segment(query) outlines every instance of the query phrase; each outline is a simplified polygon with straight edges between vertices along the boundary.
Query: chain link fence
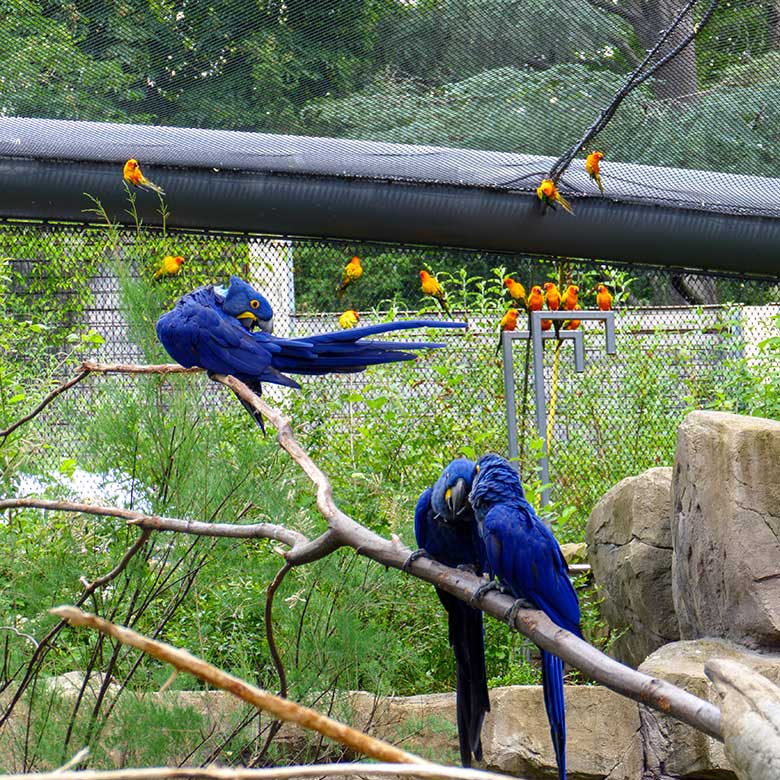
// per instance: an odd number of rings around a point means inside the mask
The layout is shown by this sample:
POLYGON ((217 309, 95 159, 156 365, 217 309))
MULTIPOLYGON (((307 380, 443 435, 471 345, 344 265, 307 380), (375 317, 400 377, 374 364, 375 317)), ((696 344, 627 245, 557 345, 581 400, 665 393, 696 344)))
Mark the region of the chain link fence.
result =
MULTIPOLYGON (((66 377, 82 358, 121 363, 170 362, 153 335, 155 319, 181 295, 208 281, 226 283, 232 273, 249 280, 267 296, 275 311, 275 334, 291 338, 338 328, 337 316, 347 307, 360 311, 362 325, 394 318, 448 316, 420 292, 417 270, 429 267, 443 283, 454 318, 468 321, 468 330, 425 333, 446 347, 422 353, 414 363, 369 369, 361 374, 301 378, 302 392, 266 385, 268 396, 292 414, 304 440, 313 446, 335 447, 340 458, 356 459, 356 439, 375 437, 394 446, 390 456, 398 467, 421 462, 431 469, 458 452, 507 451, 505 399, 496 325, 510 302, 500 282, 510 273, 529 288, 548 279, 579 284, 582 307, 595 307, 595 284, 606 283, 613 292, 617 317, 617 355, 606 356, 601 323, 583 323, 587 370, 575 373, 570 342, 562 345, 557 362, 555 344, 548 342, 545 351, 546 398, 555 405, 550 431, 552 498, 587 513, 601 494, 621 478, 650 467, 671 464, 677 424, 689 409, 707 407, 772 416, 779 410, 770 386, 780 371, 771 338, 778 333, 778 280, 684 273, 676 270, 534 256, 499 255, 452 250, 251 235, 6 222, 0 225, 0 251, 10 283, 6 306, 16 319, 40 324, 45 330, 30 333, 30 355, 40 376, 66 377), (363 258, 364 276, 339 299, 336 290, 344 264, 355 254, 363 258), (153 274, 165 254, 181 254, 186 260, 179 275, 154 282, 153 274), (33 349, 36 339, 46 348, 33 349)), ((37 442, 23 469, 40 474, 60 470, 63 462, 89 463, 89 448, 96 445, 85 433, 104 405, 137 398, 137 379, 113 377, 79 384, 64 402, 53 405, 35 421, 37 442)), ((531 362, 524 343, 517 341, 513 350, 523 474, 532 483, 539 453, 530 382, 524 381, 531 362)), ((222 413, 235 405, 232 397, 205 380, 192 379, 206 415, 222 413)), ((112 435, 137 437, 139 421, 112 435)))

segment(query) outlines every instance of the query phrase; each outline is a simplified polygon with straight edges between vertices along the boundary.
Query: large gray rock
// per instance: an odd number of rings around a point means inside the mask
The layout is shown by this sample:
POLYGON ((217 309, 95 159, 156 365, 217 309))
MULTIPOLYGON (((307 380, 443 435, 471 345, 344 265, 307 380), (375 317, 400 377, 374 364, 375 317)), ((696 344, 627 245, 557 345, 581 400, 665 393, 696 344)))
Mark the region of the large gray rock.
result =
POLYGON ((721 722, 724 736, 726 756, 734 767, 740 780, 776 780, 780 775, 780 689, 765 677, 737 662, 723 659, 716 659, 706 662, 705 672, 721 695, 721 722))
POLYGON ((682 638, 713 636, 728 638, 754 648, 780 649, 780 422, 716 412, 692 412, 679 427, 672 491, 673 596, 682 638))
MULTIPOLYGON (((600 686, 565 686, 567 733, 568 780, 637 780, 641 775, 642 749, 640 741, 638 704, 600 686)), ((558 778, 541 686, 509 686, 490 689, 491 712, 487 715, 483 729, 484 768, 521 776, 533 780, 558 778)), ((380 698, 367 693, 352 692, 342 701, 348 707, 339 712, 345 721, 376 736, 401 744, 406 749, 428 758, 458 764, 457 735, 454 694, 442 694, 380 698)))
MULTIPOLYGON (((600 686, 565 686, 567 738, 567 779, 572 780, 636 780, 640 775, 642 763, 642 748, 639 736, 639 722, 638 704, 600 686)), ((486 719, 483 734, 485 768, 529 778, 557 778, 557 771, 541 686, 513 686, 491 690, 491 711, 486 719)))
POLYGON ((611 654, 623 662, 634 667, 657 648, 680 637, 672 596, 671 570, 672 558, 670 521, 672 468, 660 467, 623 480, 606 493, 594 508, 587 523, 586 536, 589 560, 595 581, 604 599, 601 606, 603 616, 612 630, 626 632, 612 645, 611 654))
MULTIPOLYGON (((725 753, 723 744, 656 710, 641 706, 642 735, 645 751, 643 780, 700 779, 732 779, 737 777, 725 753)), ((714 639, 701 639, 674 643, 662 647, 645 660, 639 668, 642 672, 670 682, 720 707, 720 697, 705 675, 704 668, 706 662, 714 658, 735 661, 774 681, 780 680, 780 655, 755 653, 746 648, 724 640, 714 639)))

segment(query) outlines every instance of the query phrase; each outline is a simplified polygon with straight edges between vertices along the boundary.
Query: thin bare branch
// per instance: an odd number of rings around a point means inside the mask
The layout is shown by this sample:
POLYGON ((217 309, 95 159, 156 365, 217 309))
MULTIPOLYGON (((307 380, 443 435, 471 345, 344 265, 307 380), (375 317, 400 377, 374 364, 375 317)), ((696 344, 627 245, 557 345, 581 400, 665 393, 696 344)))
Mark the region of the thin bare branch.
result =
MULTIPOLYGON (((65 620, 60 620, 56 625, 52 627, 36 647, 27 664, 23 678, 17 687, 6 708, 4 713, 0 714, 0 728, 8 720, 16 705, 33 679, 36 672, 52 645, 53 640, 66 625, 65 620)), ((92 584, 82 580, 84 589, 76 602, 77 606, 84 604, 100 586, 107 584, 117 577, 127 566, 134 555, 140 551, 150 535, 150 531, 144 531, 124 555, 118 564, 105 574, 97 578, 92 584)))
POLYGON ((311 544, 303 534, 283 526, 267 523, 237 525, 226 523, 211 523, 148 515, 132 510, 115 507, 98 506, 77 502, 41 499, 29 497, 0 499, 0 511, 13 508, 36 508, 52 511, 74 512, 94 515, 118 517, 142 529, 183 533, 192 535, 249 539, 265 538, 275 540, 294 548, 298 545, 311 544))
POLYGON ((4 439, 21 426, 35 417, 58 396, 78 383, 88 376, 90 372, 82 369, 76 376, 64 382, 48 394, 31 412, 15 421, 15 422, 6 428, 0 431, 0 438, 4 439))
MULTIPOLYGON (((191 778, 195 780, 291 780, 295 778, 310 778, 347 776, 374 777, 400 776, 425 778, 431 780, 507 780, 507 776, 487 771, 426 764, 348 763, 332 763, 301 766, 275 767, 262 769, 181 767, 176 768, 160 767, 154 768, 67 772, 57 772, 17 775, 0 775, 0 780, 187 780, 191 778)), ((524 780, 516 775, 511 780, 524 780)))
POLYGON ((32 643, 37 649, 39 645, 38 641, 34 637, 29 634, 20 631, 16 628, 12 626, 6 626, 0 625, 0 631, 8 631, 13 633, 22 638, 26 639, 32 643))
POLYGON ((223 671, 192 655, 188 652, 148 638, 130 629, 118 626, 97 616, 71 606, 61 606, 50 610, 51 613, 75 626, 87 626, 173 666, 179 670, 189 672, 210 685, 227 691, 239 698, 271 714, 278 719, 324 735, 363 755, 387 762, 428 764, 424 759, 401 750, 388 743, 374 738, 310 709, 251 685, 238 678, 223 671))
POLYGON ((85 595, 90 595, 99 587, 110 582, 118 576, 127 566, 136 553, 142 548, 151 535, 151 530, 145 528, 136 540, 125 553, 115 567, 105 574, 99 577, 91 583, 85 583, 85 595))
POLYGON ((278 674, 280 683, 279 696, 283 698, 287 698, 287 683, 285 670, 276 645, 273 630, 273 602, 275 594, 286 575, 292 567, 290 563, 285 561, 285 564, 279 571, 272 582, 268 586, 266 595, 265 614, 264 613, 266 638, 273 662, 278 674))
MULTIPOLYGON (((267 588, 264 616, 266 639, 271 657, 279 678, 279 696, 286 699, 288 694, 286 672, 276 644, 273 628, 273 605, 275 594, 287 574, 293 568, 289 562, 285 561, 285 563, 267 588)), ((275 737, 282 725, 281 721, 273 720, 268 728, 264 743, 253 763, 263 759, 275 737)))

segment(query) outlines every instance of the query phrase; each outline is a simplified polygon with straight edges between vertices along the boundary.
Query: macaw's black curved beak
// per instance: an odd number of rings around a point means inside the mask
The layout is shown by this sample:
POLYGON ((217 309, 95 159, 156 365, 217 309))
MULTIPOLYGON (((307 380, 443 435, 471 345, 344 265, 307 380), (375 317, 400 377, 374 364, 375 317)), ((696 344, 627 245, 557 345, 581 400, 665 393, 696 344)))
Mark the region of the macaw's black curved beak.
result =
POLYGON ((273 317, 267 320, 258 318, 255 314, 249 311, 247 311, 237 315, 237 318, 242 325, 248 330, 258 329, 271 334, 273 330, 273 317))
POLYGON ((452 487, 448 488, 445 494, 445 501, 452 519, 457 518, 464 510, 468 503, 469 487, 464 478, 459 478, 452 487))

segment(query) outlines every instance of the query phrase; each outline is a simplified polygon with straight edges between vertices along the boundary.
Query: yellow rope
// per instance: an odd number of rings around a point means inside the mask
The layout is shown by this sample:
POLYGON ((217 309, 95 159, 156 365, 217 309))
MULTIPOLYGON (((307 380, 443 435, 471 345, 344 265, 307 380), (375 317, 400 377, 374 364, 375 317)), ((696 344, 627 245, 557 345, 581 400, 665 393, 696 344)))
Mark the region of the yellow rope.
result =
POLYGON ((550 453, 554 422, 556 408, 561 349, 563 341, 559 339, 556 343, 553 366, 552 377, 552 382, 549 411, 547 423, 546 437, 547 451, 548 457, 550 453))

